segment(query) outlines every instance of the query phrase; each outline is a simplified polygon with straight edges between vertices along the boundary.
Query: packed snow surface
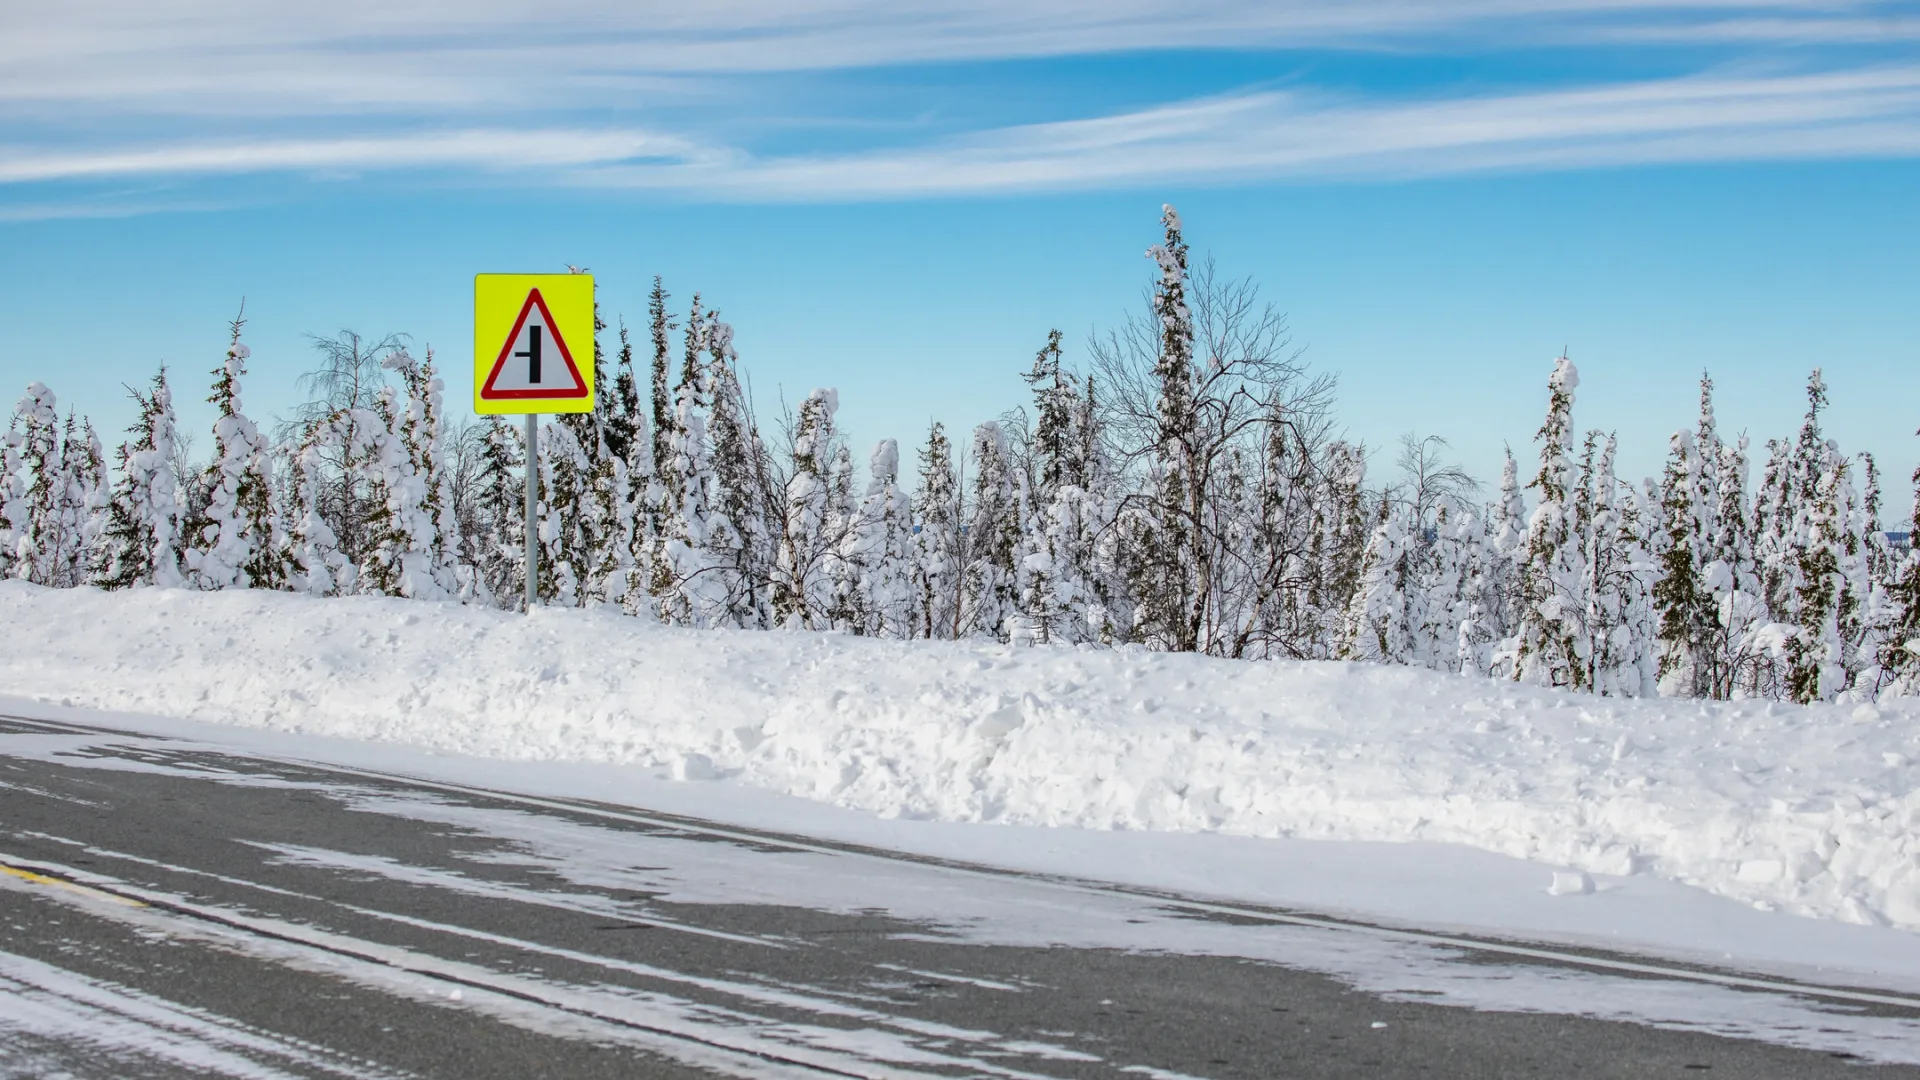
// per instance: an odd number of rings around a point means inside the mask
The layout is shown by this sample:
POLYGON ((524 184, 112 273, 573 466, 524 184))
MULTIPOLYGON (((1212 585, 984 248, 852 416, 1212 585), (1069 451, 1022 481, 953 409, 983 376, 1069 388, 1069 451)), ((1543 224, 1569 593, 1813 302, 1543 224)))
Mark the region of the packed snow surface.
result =
POLYGON ((448 604, 369 598, 319 600, 261 591, 57 590, 0 582, 0 692, 77 706, 392 742, 491 758, 647 764, 688 780, 726 779, 887 815, 1102 829, 1209 831, 1250 836, 1456 843, 1599 876, 1655 874, 1766 908, 1920 931, 1920 705, 1795 707, 1775 703, 1605 699, 1402 668, 1315 662, 1241 662, 1136 651, 885 641, 834 635, 681 630, 588 611, 541 610, 530 617, 448 604))

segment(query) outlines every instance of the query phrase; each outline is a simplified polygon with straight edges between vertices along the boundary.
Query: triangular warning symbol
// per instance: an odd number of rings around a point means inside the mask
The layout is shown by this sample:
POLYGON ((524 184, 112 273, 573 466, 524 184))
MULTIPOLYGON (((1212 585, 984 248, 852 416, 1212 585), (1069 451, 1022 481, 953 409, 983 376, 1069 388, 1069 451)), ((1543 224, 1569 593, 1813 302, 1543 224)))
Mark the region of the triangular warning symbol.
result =
POLYGON ((588 389, 565 341, 538 288, 532 288, 478 396, 484 400, 575 399, 587 396, 588 389))

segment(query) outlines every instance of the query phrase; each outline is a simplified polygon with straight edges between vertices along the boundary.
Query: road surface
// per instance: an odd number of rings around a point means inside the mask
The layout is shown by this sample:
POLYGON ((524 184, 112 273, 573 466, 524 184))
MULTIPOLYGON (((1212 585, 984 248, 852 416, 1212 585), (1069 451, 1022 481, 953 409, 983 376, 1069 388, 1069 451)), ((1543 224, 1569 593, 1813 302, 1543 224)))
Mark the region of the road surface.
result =
POLYGON ((1104 1077, 1154 1080, 1298 1077, 1920 1077, 1920 1067, 1862 1064, 1900 1056, 1901 1041, 1920 1038, 1920 1002, 1889 993, 1791 987, 1635 958, 1442 937, 956 864, 585 801, 527 797, 45 720, 0 719, 0 1077, 1104 1077), (1662 1025, 1603 1018, 1644 1008, 1678 1017, 1662 1025))

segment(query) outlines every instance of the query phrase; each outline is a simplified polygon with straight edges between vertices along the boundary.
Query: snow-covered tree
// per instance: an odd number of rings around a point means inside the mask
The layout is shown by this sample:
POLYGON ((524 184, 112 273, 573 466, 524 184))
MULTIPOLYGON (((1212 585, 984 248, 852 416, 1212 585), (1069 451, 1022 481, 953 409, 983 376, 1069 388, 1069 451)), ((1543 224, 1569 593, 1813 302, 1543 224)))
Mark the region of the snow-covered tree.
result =
POLYGON ((958 623, 960 636, 1003 636, 1007 619, 1017 611, 1017 583, 1013 559, 1020 535, 1020 481, 1016 473, 1004 429, 996 422, 985 422, 976 428, 970 449, 975 473, 963 549, 965 557, 961 575, 958 623))
POLYGON ((146 392, 128 388, 140 413, 118 450, 119 476, 111 490, 107 520, 93 559, 91 576, 94 585, 114 589, 150 584, 175 587, 181 584, 178 544, 182 514, 177 498, 173 464, 176 437, 170 390, 163 366, 146 392))
POLYGON ((1163 208, 1164 241, 1147 252, 1161 272, 1153 296, 1153 309, 1160 328, 1159 352, 1154 371, 1156 400, 1151 482, 1144 513, 1136 516, 1135 561, 1129 586, 1137 600, 1136 629, 1148 642, 1171 651, 1194 651, 1199 645, 1194 606, 1197 577, 1204 577, 1206 568, 1199 566, 1198 519, 1205 504, 1204 485, 1195 461, 1199 422, 1194 401, 1194 326, 1187 300, 1188 250, 1178 213, 1170 205, 1163 208))
POLYGON ((1883 639, 1881 665, 1888 675, 1889 693, 1898 696, 1920 696, 1920 467, 1916 467, 1913 477, 1913 497, 1907 522, 1909 544, 1888 592, 1892 610, 1883 639))
POLYGON ((847 607, 853 617, 850 629, 856 634, 903 639, 915 636, 919 619, 914 574, 914 557, 911 506, 898 484, 899 454, 897 441, 888 438, 877 444, 871 456, 869 486, 841 551, 843 564, 857 571, 847 607))
POLYGON ((709 377, 703 359, 710 346, 708 321, 697 293, 686 325, 683 367, 674 389, 671 424, 664 443, 670 457, 659 463, 663 484, 671 483, 660 511, 661 530, 654 569, 655 596, 662 619, 684 625, 707 626, 725 615, 728 599, 726 584, 714 570, 709 549, 709 507, 713 482, 709 432, 709 377))
POLYGON ((1517 615, 1513 647, 1515 681, 1586 690, 1588 645, 1583 624, 1586 573, 1575 514, 1572 463, 1572 409, 1579 372, 1565 356, 1559 358, 1549 384, 1549 412, 1537 436, 1541 444, 1540 468, 1530 486, 1539 492, 1539 501, 1530 517, 1520 582, 1522 606, 1517 615))
POLYGON ((1615 475, 1616 439, 1594 432, 1589 434, 1583 458, 1582 476, 1585 498, 1579 519, 1582 528, 1585 612, 1580 620, 1587 646, 1585 687, 1609 696, 1639 696, 1655 694, 1658 669, 1652 623, 1650 583, 1654 569, 1639 508, 1630 487, 1623 490, 1615 475))
POLYGON ((539 548, 537 594, 542 604, 563 607, 579 607, 585 599, 582 574, 591 565, 596 522, 591 519, 589 494, 593 462, 570 426, 552 422, 539 426, 538 468, 537 544, 539 548))
POLYGON ((191 583, 199 589, 278 588, 283 581, 280 526, 273 507, 270 445, 243 409, 240 389, 250 351, 240 340, 244 315, 230 323, 230 342, 223 364, 214 370, 215 383, 208 401, 215 406, 214 459, 204 472, 208 503, 187 527, 184 553, 191 583))
POLYGON ((1349 605, 1337 655, 1344 659, 1403 665, 1417 662, 1415 635, 1425 614, 1419 610, 1418 540, 1404 509, 1383 505, 1380 518, 1364 555, 1358 588, 1349 605))
POLYGON ((6 486, 0 493, 0 515, 4 515, 8 531, 8 576, 47 586, 59 585, 61 538, 61 513, 65 492, 56 396, 44 383, 33 382, 17 404, 8 436, 8 457, 0 481, 6 486))
POLYGON ((917 517, 915 571, 921 624, 918 636, 939 639, 956 638, 960 633, 961 558, 960 535, 961 498, 949 441, 941 424, 935 421, 930 427, 927 441, 920 452, 920 490, 913 502, 917 517))
POLYGON ((307 438, 293 460, 294 508, 286 523, 285 536, 287 573, 286 585, 290 590, 313 596, 330 596, 352 589, 358 575, 339 548, 338 540, 322 512, 326 445, 335 432, 333 424, 322 424, 312 427, 307 438))
POLYGON ((824 629, 829 626, 833 597, 829 557, 839 538, 829 532, 834 499, 831 468, 837 444, 834 417, 838 407, 838 391, 830 388, 815 390, 801 403, 792 438, 791 475, 784 493, 783 529, 773 577, 772 602, 774 621, 788 629, 824 629))
POLYGON ((711 404, 711 494, 707 538, 707 557, 723 601, 715 617, 727 625, 749 628, 766 628, 770 620, 768 585, 776 555, 767 513, 770 466, 738 376, 732 326, 715 318, 709 329, 711 404))
POLYGON ((475 530, 467 539, 479 580, 495 604, 516 609, 524 599, 524 440, 511 424, 496 415, 485 418, 485 433, 474 512, 475 530))
POLYGON ((62 473, 57 514, 60 542, 56 550, 54 571, 59 587, 72 587, 87 583, 89 575, 89 558, 103 536, 107 520, 108 485, 102 448, 90 421, 82 421, 70 410, 63 430, 61 459, 62 473))
POLYGON ((424 365, 402 348, 387 353, 384 365, 400 378, 400 386, 382 389, 376 410, 381 427, 372 458, 374 511, 370 524, 373 544, 359 572, 359 586, 365 592, 432 600, 456 598, 463 590, 454 561, 460 546, 442 445, 441 400, 443 384, 432 369, 431 353, 424 365))

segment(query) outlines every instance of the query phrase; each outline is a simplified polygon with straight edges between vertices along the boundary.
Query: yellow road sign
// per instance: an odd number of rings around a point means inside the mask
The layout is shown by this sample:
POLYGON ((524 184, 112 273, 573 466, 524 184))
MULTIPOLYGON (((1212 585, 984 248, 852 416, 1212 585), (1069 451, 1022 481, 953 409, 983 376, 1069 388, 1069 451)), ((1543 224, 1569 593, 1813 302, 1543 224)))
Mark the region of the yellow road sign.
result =
POLYGON ((585 274, 480 274, 475 276, 475 411, 479 414, 586 413, 594 409, 594 278, 585 274))

